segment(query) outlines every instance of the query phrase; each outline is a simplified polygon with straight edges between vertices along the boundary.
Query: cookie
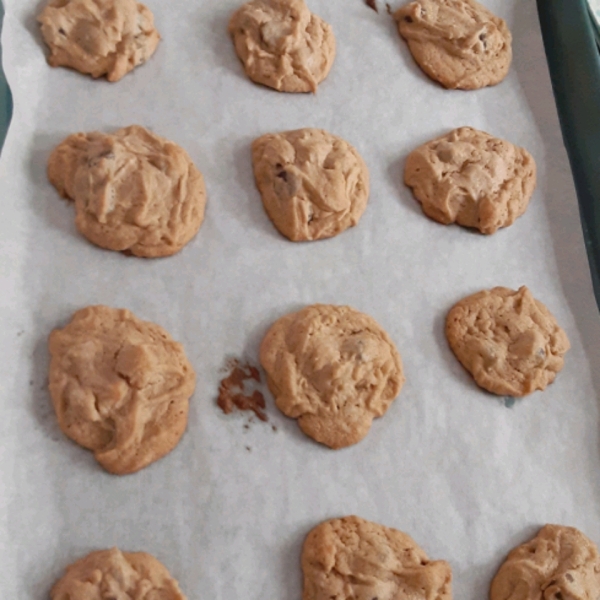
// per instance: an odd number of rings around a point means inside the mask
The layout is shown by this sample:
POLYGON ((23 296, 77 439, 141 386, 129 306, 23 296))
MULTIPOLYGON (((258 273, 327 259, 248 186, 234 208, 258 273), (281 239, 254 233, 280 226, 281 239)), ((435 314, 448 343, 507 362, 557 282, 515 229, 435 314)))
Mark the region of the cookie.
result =
POLYGON ((260 361, 267 374, 267 381, 277 406, 286 416, 297 419, 301 430, 316 441, 336 449, 357 443, 368 434, 373 418, 383 416, 400 391, 404 382, 401 358, 392 340, 372 318, 350 307, 316 304, 282 317, 273 324, 262 341, 260 349, 260 361))
POLYGON ((147 61, 154 53, 160 40, 160 36, 155 27, 152 12, 144 5, 132 0, 50 0, 38 18, 43 38, 50 50, 48 62, 52 67, 65 66, 96 78, 104 76, 111 82, 116 82, 133 69, 147 61))
POLYGON ((313 529, 305 539, 302 556, 302 566, 304 577, 303 600, 452 600, 451 586, 452 576, 450 565, 445 561, 430 561, 424 551, 406 533, 352 516, 325 521, 313 529))
POLYGON ((507 74, 512 60, 512 36, 505 21, 498 17, 474 0, 417 0, 407 4, 394 13, 400 34, 407 42, 414 59, 422 70, 431 78, 447 88, 469 90, 497 84, 503 80, 507 74))
POLYGON ((117 131, 112 135, 96 132, 74 134, 65 139, 51 154, 48 164, 48 178, 60 194, 75 203, 77 229, 91 242, 103 248, 149 258, 169 256, 178 252, 197 234, 204 217, 206 194, 203 177, 184 150, 175 144, 139 126, 130 126, 117 131))
POLYGON ((102 599, 135 600, 187 600, 177 582, 157 559, 145 552, 127 553, 114 548, 108 550, 94 551, 66 568, 64 576, 54 584, 50 594, 51 600, 98 600, 102 599))
POLYGON ((494 394, 520 397, 545 388, 552 383, 564 364, 563 358, 570 347, 568 338, 546 306, 534 298, 524 285, 517 292, 502 286, 476 293, 460 301, 449 311, 446 321, 446 334, 450 347, 455 355, 479 386, 494 394))
POLYGON ((264 135, 254 141, 252 151, 255 178, 266 212, 275 226, 284 236, 293 241, 307 241, 332 237, 357 224, 366 207, 369 193, 369 175, 367 167, 355 148, 341 138, 319 129, 306 128, 282 133, 264 135))
POLYGON ((116 474, 133 473, 168 454, 178 443, 186 428, 189 399, 195 389, 195 373, 184 352, 182 345, 174 341, 164 329, 152 323, 140 320, 129 311, 101 306, 92 306, 77 311, 66 328, 53 330, 49 337, 50 364, 49 373, 49 388, 59 425, 64 434, 82 446, 93 451, 96 459, 107 471, 116 474))
POLYGON ((490 600, 576 600, 593 600, 600 597, 600 557, 596 545, 582 533, 575 528, 556 525, 545 525, 533 539, 512 550, 492 581, 490 592, 490 600))
POLYGON ((500 228, 509 226, 525 212, 536 185, 536 166, 533 157, 524 149, 480 131, 469 127, 462 127, 422 145, 407 157, 404 174, 404 181, 412 190, 427 216, 443 224, 456 223, 465 227, 474 228, 485 234, 492 234, 500 228))
POLYGON ((232 37, 236 52, 243 65, 247 75, 253 81, 282 92, 316 92, 318 84, 326 78, 334 61, 336 44, 331 26, 319 17, 311 13, 303 0, 254 0, 243 5, 232 15, 229 25, 229 32, 232 37))

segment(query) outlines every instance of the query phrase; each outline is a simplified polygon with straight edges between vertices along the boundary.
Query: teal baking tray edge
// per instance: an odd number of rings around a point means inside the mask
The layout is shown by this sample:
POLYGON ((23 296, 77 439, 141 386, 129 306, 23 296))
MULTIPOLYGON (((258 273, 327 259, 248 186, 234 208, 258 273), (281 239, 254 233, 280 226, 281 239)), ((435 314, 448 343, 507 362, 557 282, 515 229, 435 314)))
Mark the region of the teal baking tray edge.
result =
POLYGON ((578 198, 580 216, 596 300, 600 310, 600 56, 586 0, 537 0, 539 17, 549 69, 564 142, 568 154, 578 198))
MULTIPOLYGON (((12 96, 2 68, 2 49, 0 44, 0 152, 2 148, 5 140, 12 114, 12 110, 13 106, 12 101, 12 96)), ((1 31, 4 15, 4 9, 1 0, 0 1, 0 31, 1 31)))

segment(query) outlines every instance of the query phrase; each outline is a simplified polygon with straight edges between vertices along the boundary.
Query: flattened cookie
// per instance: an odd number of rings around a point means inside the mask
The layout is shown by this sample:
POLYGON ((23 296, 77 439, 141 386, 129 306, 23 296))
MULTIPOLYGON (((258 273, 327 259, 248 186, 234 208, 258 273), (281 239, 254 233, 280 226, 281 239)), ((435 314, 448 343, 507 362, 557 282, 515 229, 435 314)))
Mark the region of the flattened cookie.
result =
POLYGON ((406 533, 352 516, 325 521, 313 529, 305 539, 302 556, 302 565, 304 576, 303 600, 452 600, 451 586, 452 576, 450 565, 445 561, 430 561, 424 551, 406 533))
POLYGON ((114 548, 109 550, 94 551, 67 567, 62 578, 55 583, 50 594, 51 600, 98 600, 102 599, 127 600, 187 600, 177 582, 157 559, 144 552, 126 553, 114 548))
POLYGON ((106 76, 109 81, 116 82, 133 69, 147 61, 155 51, 160 40, 160 36, 155 28, 153 15, 147 7, 133 0, 50 0, 38 18, 44 40, 50 49, 48 62, 52 67, 61 66, 69 67, 95 78, 106 76))
POLYGON ((75 202, 77 229, 91 242, 105 249, 126 252, 142 257, 162 257, 174 254, 183 248, 197 233, 203 220, 206 202, 204 179, 185 150, 139 126, 122 128, 111 135, 96 132, 74 134, 65 139, 51 154, 48 164, 48 178, 61 195, 75 202))
POLYGON ((427 75, 447 88, 469 90, 497 84, 505 78, 512 60, 512 37, 505 21, 498 17, 474 0, 416 0, 400 8, 394 15, 401 36, 405 39, 416 62, 427 75))
POLYGON ((318 84, 327 77, 335 58, 335 39, 331 26, 316 15, 312 14, 303 0, 254 0, 243 5, 232 15, 229 25, 229 32, 233 40, 236 52, 242 63, 249 78, 255 82, 283 92, 316 92, 318 84))
POLYGON ((383 416, 400 391, 404 381, 401 358, 393 342, 372 318, 349 307, 317 304, 280 318, 272 325, 262 342, 260 350, 260 360, 267 374, 268 386, 275 397, 276 405, 286 416, 297 419, 303 432, 317 441, 335 449, 355 444, 366 436, 374 418, 383 416))
POLYGON ((564 364, 563 358, 570 346, 567 336, 545 305, 533 298, 529 290, 523 286, 517 292, 502 286, 476 293, 460 301, 449 311, 446 321, 446 335, 451 349, 461 363, 471 374, 479 386, 494 394, 520 397, 545 388, 552 383, 564 364))
POLYGON ((556 525, 545 525, 533 539, 512 550, 492 581, 489 600, 576 600, 593 600, 600 597, 600 557, 596 545, 582 533, 575 528, 556 525))
POLYGON ((195 373, 184 352, 182 345, 174 341, 165 330, 155 324, 138 319, 130 311, 102 306, 92 306, 76 312, 66 327, 52 331, 49 338, 50 363, 49 388, 59 425, 63 433, 80 445, 93 451, 96 459, 108 472, 124 475, 137 471, 168 454, 178 443, 186 428, 189 399, 195 389, 195 373))
POLYGON ((306 128, 277 134, 266 134, 255 140, 252 146, 252 154, 255 178, 267 214, 279 232, 293 241, 307 241, 332 237, 357 224, 366 207, 369 193, 369 172, 363 160, 355 148, 341 138, 319 129, 306 128))
POLYGON ((492 234, 500 228, 509 226, 526 211, 536 184, 536 166, 533 157, 524 149, 480 131, 469 127, 462 127, 417 148, 407 158, 404 174, 404 181, 412 190, 427 216, 443 224, 457 223, 463 226, 477 229, 484 234, 492 234))

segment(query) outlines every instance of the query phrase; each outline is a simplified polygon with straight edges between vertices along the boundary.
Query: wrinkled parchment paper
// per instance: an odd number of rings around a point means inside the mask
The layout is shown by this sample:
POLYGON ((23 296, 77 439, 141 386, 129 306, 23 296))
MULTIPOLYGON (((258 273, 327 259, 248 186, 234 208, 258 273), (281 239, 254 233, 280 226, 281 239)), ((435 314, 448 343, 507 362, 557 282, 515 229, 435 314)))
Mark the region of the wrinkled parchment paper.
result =
POLYGON ((155 58, 115 85, 47 66, 35 16, 43 3, 38 0, 5 0, 6 16, 2 38, 5 69, 15 97, 14 118, 0 162, 0 336, 0 597, 41 600, 66 565, 89 550, 113 546, 150 552, 166 564, 190 599, 300 599, 301 589, 300 551, 305 534, 321 520, 352 513, 409 532, 431 557, 451 561, 456 599, 481 600, 505 554, 547 522, 574 525, 600 543, 600 446, 598 400, 600 393, 600 318, 594 302, 574 192, 549 83, 534 0, 485 0, 487 5, 508 21, 514 35, 514 63, 508 78, 497 87, 474 92, 446 91, 429 81, 416 67, 383 6, 378 15, 359 0, 309 0, 310 7, 333 25, 339 50, 332 72, 315 95, 283 95, 250 83, 244 76, 226 32, 227 20, 239 0, 148 0, 163 38, 155 58), (187 433, 173 454, 137 474, 120 478, 104 473, 89 453, 72 443, 58 430, 47 391, 47 334, 80 307, 97 303, 130 308, 140 317, 159 323, 183 343, 199 375, 187 433), (268 401, 269 423, 250 423, 245 415, 224 416, 215 405, 220 370, 229 354, 256 360, 259 343, 270 323, 284 313, 312 302, 349 304, 372 315, 390 333, 402 355, 408 380, 398 399, 361 444, 335 452, 310 441, 268 401), (49 151, 67 135, 78 130, 111 130, 136 122, 184 146, 207 179, 207 216, 198 236, 177 256, 161 260, 141 260, 97 249, 75 232, 73 207, 59 198, 44 176, 49 151), (278 235, 266 216, 253 182, 249 143, 262 133, 308 126, 321 127, 345 138, 359 150, 370 169, 372 185, 369 206, 358 227, 328 241, 294 245, 278 235), (511 227, 489 238, 427 220, 401 180, 405 155, 424 141, 463 124, 477 127, 526 147, 537 160, 539 183, 528 212, 511 227), (525 283, 553 312, 573 342, 564 369, 550 388, 513 404, 479 390, 450 353, 442 332, 447 309, 463 296, 496 284, 516 288, 525 283))

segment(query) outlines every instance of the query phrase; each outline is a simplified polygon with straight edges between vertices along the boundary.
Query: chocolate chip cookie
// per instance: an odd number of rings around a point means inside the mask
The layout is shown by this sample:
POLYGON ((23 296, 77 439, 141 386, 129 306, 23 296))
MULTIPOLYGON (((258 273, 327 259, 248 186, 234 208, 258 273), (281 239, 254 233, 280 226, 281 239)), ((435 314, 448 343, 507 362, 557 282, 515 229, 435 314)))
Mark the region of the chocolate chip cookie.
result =
POLYGON ((405 39, 416 62, 427 75, 447 88, 469 90, 497 84, 504 79, 508 72, 512 59, 512 37, 505 21, 495 15, 475 0, 416 0, 407 4, 394 13, 401 36, 405 39))
POLYGON ((431 561, 420 547, 406 533, 352 516, 325 521, 313 529, 305 539, 302 557, 302 565, 304 576, 303 600, 452 600, 451 588, 452 576, 450 565, 445 561, 431 561))
POLYGON ((434 220, 444 224, 456 223, 465 227, 474 228, 485 234, 493 234, 500 228, 509 226, 525 212, 536 185, 536 166, 533 157, 524 149, 481 131, 468 127, 462 127, 422 145, 408 156, 405 167, 404 180, 420 203, 425 214, 434 220))
POLYGON ((94 551, 66 568, 65 574, 53 587, 50 594, 51 600, 98 600, 103 599, 126 600, 186 600, 177 582, 157 559, 144 552, 127 553, 114 548, 108 550, 94 551))
POLYGON ((335 449, 355 444, 367 436, 374 418, 383 416, 400 391, 404 382, 401 358, 392 340, 372 318, 350 307, 316 304, 282 317, 273 324, 262 341, 260 352, 260 360, 267 374, 268 385, 275 398, 276 405, 286 416, 297 419, 303 432, 317 441, 335 449))
POLYGON ((331 26, 317 16, 311 13, 304 0, 253 0, 241 6, 232 16, 229 25, 229 32, 232 37, 236 52, 242 63, 249 78, 255 82, 283 92, 316 92, 318 84, 327 77, 335 58, 335 39, 331 26))
POLYGON ((95 78, 106 76, 109 81, 116 82, 129 72, 149 59, 156 50, 160 37, 154 25, 153 13, 145 6, 133 0, 50 0, 38 18, 41 25, 42 36, 50 50, 48 61, 51 66, 66 66, 95 78))
POLYGON ((320 129, 307 128, 275 134, 266 134, 255 140, 252 146, 252 154, 255 178, 266 212, 275 226, 284 236, 293 241, 308 241, 332 237, 357 224, 366 207, 369 193, 369 173, 364 161, 354 147, 344 140, 320 129))
POLYGON ((572 527, 553 525, 545 525, 533 539, 512 550, 492 581, 489 600, 557 600, 594 599, 600 597, 600 557, 597 546, 581 532, 572 527))
POLYGON ((62 196, 75 202, 77 228, 89 241, 103 248, 149 258, 169 256, 181 250, 197 233, 203 220, 206 202, 206 193, 203 177, 185 150, 173 143, 139 126, 130 126, 109 134, 95 132, 74 134, 65 139, 51 154, 48 164, 48 178, 62 196))
POLYGON ((138 319, 130 311, 102 306, 92 306, 76 311, 67 327, 53 331, 49 338, 50 363, 49 388, 59 425, 64 434, 82 446, 93 451, 96 459, 107 471, 119 475, 135 472, 168 454, 178 443, 186 428, 189 400, 195 388, 195 373, 181 345, 173 340, 166 331, 157 325, 138 319))
POLYGON ((450 347, 460 362, 471 374, 479 386, 494 394, 521 397, 538 390, 544 390, 555 378, 564 365, 564 356, 570 347, 568 338, 546 306, 532 296, 529 290, 523 286, 517 291, 502 287, 498 287, 476 293, 460 301, 449 311, 446 321, 446 334, 450 347))

